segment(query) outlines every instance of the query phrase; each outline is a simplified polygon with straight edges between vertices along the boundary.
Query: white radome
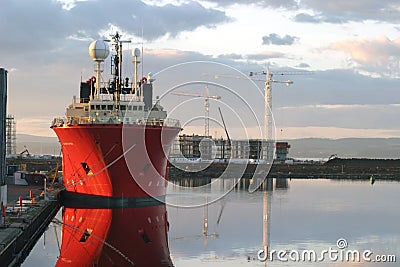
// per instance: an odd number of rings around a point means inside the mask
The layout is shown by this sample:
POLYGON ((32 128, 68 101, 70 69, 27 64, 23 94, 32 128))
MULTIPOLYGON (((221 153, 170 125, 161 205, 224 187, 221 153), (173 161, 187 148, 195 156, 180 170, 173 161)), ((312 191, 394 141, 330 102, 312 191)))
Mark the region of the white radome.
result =
POLYGON ((140 55, 141 53, 139 48, 136 48, 132 50, 132 56, 135 57, 140 57, 140 55))
POLYGON ((105 41, 101 40, 96 40, 91 43, 89 47, 89 54, 92 59, 97 62, 101 62, 105 60, 108 57, 109 53, 109 47, 107 43, 105 41))

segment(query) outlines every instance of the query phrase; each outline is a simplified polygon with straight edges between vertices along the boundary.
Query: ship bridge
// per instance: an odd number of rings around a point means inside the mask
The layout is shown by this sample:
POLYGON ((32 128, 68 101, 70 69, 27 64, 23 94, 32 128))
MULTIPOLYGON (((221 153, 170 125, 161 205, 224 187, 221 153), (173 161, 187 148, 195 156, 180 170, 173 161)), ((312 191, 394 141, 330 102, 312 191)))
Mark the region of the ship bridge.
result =
POLYGON ((167 119, 167 113, 161 105, 158 98, 153 102, 153 79, 150 72, 147 77, 138 79, 137 66, 139 64, 140 50, 137 48, 132 51, 133 61, 135 71, 131 83, 128 78, 122 78, 122 43, 129 42, 120 40, 121 35, 117 34, 112 36, 113 40, 100 40, 92 42, 89 47, 89 53, 96 64, 95 75, 85 82, 81 82, 79 100, 74 96, 72 104, 67 107, 66 112, 66 119, 54 119, 53 126, 84 124, 126 124, 149 125, 180 127, 179 120, 167 119), (116 54, 111 57, 111 70, 113 76, 108 81, 104 81, 102 74, 102 64, 109 54, 109 47, 107 42, 112 42, 116 54))

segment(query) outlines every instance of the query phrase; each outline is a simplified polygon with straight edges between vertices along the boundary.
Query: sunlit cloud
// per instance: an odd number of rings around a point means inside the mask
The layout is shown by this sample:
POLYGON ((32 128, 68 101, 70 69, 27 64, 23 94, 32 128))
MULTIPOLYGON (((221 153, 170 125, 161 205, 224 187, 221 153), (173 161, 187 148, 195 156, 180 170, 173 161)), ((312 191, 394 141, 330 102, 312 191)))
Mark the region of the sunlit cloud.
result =
POLYGON ((20 134, 26 134, 38 136, 55 137, 55 133, 50 129, 51 123, 53 118, 51 117, 39 116, 35 117, 32 117, 16 118, 16 125, 17 133, 20 134))
POLYGON ((400 137, 400 130, 394 129, 393 130, 387 129, 366 129, 352 128, 330 127, 313 126, 305 127, 283 127, 277 126, 278 131, 282 133, 277 135, 277 139, 283 139, 287 140, 291 139, 312 138, 325 138, 329 139, 352 138, 396 138, 400 137))
POLYGON ((183 57, 181 58, 188 56, 189 52, 184 51, 175 49, 149 49, 151 50, 146 50, 146 54, 151 55, 152 55, 163 58, 163 59, 172 58, 183 57))
POLYGON ((343 52, 350 56, 351 60, 358 64, 361 70, 373 72, 387 75, 394 74, 399 74, 400 60, 400 38, 391 40, 387 36, 382 35, 371 38, 364 38, 350 39, 333 43, 327 49, 343 52))
POLYGON ((396 107, 394 108, 400 107, 400 104, 387 104, 383 105, 373 104, 314 104, 316 105, 311 105, 291 106, 287 106, 279 107, 278 110, 296 110, 303 109, 301 110, 308 109, 319 109, 332 110, 336 110, 367 109, 379 109, 391 107, 396 107))

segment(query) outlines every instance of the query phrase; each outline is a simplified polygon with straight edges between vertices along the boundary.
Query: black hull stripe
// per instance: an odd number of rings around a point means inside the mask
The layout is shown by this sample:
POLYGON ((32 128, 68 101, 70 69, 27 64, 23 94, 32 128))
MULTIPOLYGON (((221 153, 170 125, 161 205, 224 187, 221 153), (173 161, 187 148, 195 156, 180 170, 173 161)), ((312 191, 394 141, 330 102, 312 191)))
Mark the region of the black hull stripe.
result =
POLYGON ((150 197, 114 197, 94 195, 72 192, 64 190, 60 192, 59 199, 62 206, 70 208, 98 209, 107 209, 130 208, 138 208, 156 206, 165 205, 165 196, 150 197))

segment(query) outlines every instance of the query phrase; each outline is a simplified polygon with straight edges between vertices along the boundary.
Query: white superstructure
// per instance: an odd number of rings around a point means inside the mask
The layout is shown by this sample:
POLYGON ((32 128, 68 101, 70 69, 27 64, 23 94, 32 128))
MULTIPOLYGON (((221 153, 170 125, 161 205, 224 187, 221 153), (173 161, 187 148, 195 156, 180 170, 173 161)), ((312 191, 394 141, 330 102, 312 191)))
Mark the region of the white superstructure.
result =
POLYGON ((160 104, 158 99, 154 104, 152 99, 153 95, 152 81, 154 81, 150 73, 147 78, 144 77, 138 81, 137 66, 140 62, 140 50, 137 48, 132 51, 134 70, 132 82, 129 82, 129 78, 122 79, 122 43, 129 42, 120 40, 121 36, 117 33, 112 36, 112 40, 98 40, 91 43, 89 47, 89 54, 96 64, 95 73, 86 83, 81 83, 81 88, 79 100, 75 96, 72 103, 66 110, 66 119, 57 119, 52 123, 58 125, 66 123, 69 125, 80 124, 127 124, 150 125, 158 125, 179 126, 179 121, 167 119, 167 113, 160 104), (109 46, 107 42, 110 42, 114 47, 115 54, 111 57, 112 77, 105 81, 102 76, 102 64, 109 54, 109 46))

